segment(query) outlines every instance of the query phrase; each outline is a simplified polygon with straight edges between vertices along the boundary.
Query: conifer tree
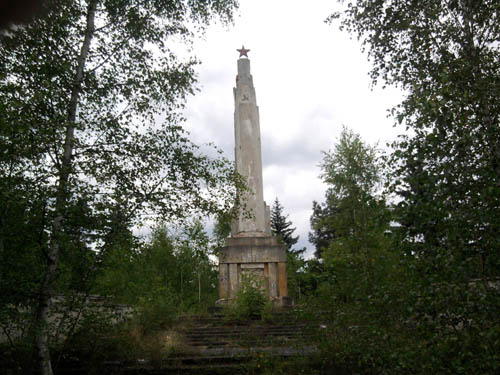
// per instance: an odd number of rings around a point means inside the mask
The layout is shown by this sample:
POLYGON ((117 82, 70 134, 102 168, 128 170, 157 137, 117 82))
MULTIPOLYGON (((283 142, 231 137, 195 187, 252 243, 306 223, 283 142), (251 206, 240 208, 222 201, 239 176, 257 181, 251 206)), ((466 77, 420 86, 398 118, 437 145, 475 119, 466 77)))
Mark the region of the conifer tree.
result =
POLYGON ((292 222, 288 220, 288 216, 283 213, 284 208, 279 201, 278 198, 276 198, 272 207, 271 212, 271 229, 274 235, 276 235, 287 247, 287 251, 292 251, 292 246, 298 242, 299 236, 293 236, 293 232, 297 229, 294 227, 292 227, 292 222))

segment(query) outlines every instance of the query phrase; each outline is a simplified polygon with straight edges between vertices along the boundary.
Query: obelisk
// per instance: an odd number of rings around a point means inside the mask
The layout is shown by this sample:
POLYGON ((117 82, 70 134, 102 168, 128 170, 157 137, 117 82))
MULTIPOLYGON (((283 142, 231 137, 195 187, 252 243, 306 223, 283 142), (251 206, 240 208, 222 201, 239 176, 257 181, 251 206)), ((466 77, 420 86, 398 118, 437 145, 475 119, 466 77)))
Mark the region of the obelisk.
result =
POLYGON ((250 61, 247 54, 249 50, 243 47, 237 51, 241 53, 237 63, 238 70, 236 80, 236 86, 233 90, 235 105, 234 121, 235 143, 235 157, 236 171, 244 178, 248 189, 239 195, 242 205, 239 216, 233 220, 232 231, 233 236, 242 237, 263 236, 270 235, 269 210, 264 201, 263 194, 263 186, 259 111, 256 102, 256 96, 252 77, 250 73, 250 61))
POLYGON ((231 236, 226 239, 225 246, 219 249, 219 304, 229 303, 237 298, 242 280, 247 276, 253 280, 257 279, 269 298, 277 305, 286 305, 290 303, 287 293, 286 260, 286 247, 278 242, 277 238, 271 235, 269 215, 269 207, 264 203, 259 115, 253 81, 250 71, 250 61, 247 54, 250 50, 243 48, 238 50, 240 57, 237 62, 236 86, 233 91, 235 104, 234 124, 235 138, 235 158, 236 170, 244 179, 247 189, 238 193, 241 204, 232 222, 231 236))

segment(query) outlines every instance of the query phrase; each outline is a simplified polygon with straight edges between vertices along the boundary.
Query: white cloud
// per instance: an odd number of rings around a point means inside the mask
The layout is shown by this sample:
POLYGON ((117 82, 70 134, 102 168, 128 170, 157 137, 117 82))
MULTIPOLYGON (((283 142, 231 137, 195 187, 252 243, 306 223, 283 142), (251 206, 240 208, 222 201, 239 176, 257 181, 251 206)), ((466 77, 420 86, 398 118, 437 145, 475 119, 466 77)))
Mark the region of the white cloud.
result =
POLYGON ((200 143, 212 141, 225 151, 227 157, 233 159, 234 136, 233 123, 234 104, 232 90, 235 84, 237 51, 242 44, 251 49, 249 53, 259 109, 264 169, 263 173, 265 200, 271 205, 275 197, 279 198, 301 238, 300 244, 314 249, 306 242, 313 199, 322 201, 325 187, 319 179, 319 163, 322 157, 321 152, 330 149, 344 124, 360 134, 364 140, 372 144, 378 142, 382 146, 401 130, 392 128, 392 120, 386 118, 387 110, 399 102, 402 96, 398 90, 375 88, 372 92, 368 75, 370 66, 365 55, 361 54, 359 43, 333 25, 327 25, 323 21, 334 10, 336 3, 326 0, 314 0, 309 2, 285 0, 241 0, 240 16, 232 28, 210 27, 204 39, 195 44, 194 51, 203 63, 198 68, 201 91, 189 99, 185 113, 193 140, 200 143))

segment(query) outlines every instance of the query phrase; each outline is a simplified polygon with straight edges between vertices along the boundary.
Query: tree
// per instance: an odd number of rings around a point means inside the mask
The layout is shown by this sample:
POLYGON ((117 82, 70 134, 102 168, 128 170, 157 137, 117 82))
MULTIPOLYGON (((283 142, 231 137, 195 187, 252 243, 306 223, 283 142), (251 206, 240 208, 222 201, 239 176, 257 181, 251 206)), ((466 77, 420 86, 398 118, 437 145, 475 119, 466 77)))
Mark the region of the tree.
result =
POLYGON ((219 248, 225 246, 226 239, 230 236, 231 232, 231 223, 233 219, 231 212, 222 212, 217 215, 212 232, 213 240, 213 244, 212 251, 214 255, 219 256, 219 248))
POLYGON ((125 238, 115 242, 113 247, 100 256, 102 264, 97 271, 97 280, 92 286, 92 292, 102 296, 112 296, 116 303, 124 303, 134 308, 132 323, 145 335, 161 331, 180 314, 205 312, 207 306, 213 305, 217 298, 218 275, 216 265, 208 256, 211 248, 210 240, 200 220, 194 219, 177 226, 168 226, 164 223, 154 228, 150 236, 143 240, 133 239, 129 241, 125 238))
POLYGON ((326 203, 320 204, 313 202, 313 214, 311 218, 311 224, 313 231, 310 235, 311 240, 316 246, 316 255, 322 258, 325 249, 342 248, 351 253, 360 253, 376 245, 388 227, 388 217, 384 198, 380 194, 382 175, 382 168, 379 155, 375 147, 367 145, 362 141, 360 136, 344 128, 333 150, 323 153, 324 157, 321 165, 322 173, 321 177, 328 187, 326 194, 326 203))
POLYGON ((324 251, 335 238, 335 229, 329 223, 330 218, 334 216, 336 209, 334 206, 328 203, 330 200, 328 190, 325 197, 327 202, 319 203, 313 200, 313 212, 310 219, 310 225, 312 230, 309 234, 309 240, 315 247, 314 256, 319 259, 321 258, 324 251))
POLYGON ((276 197, 271 210, 270 220, 271 230, 274 235, 278 237, 278 241, 286 245, 287 251, 287 270, 288 290, 289 296, 294 298, 296 301, 300 299, 303 293, 304 282, 303 277, 303 273, 304 263, 303 254, 307 248, 295 249, 292 247, 298 242, 299 236, 292 236, 296 228, 292 226, 292 222, 288 219, 288 215, 283 215, 284 208, 276 197))
MULTIPOLYGON (((499 109, 495 99, 500 93, 500 45, 499 4, 495 1, 455 0, 431 1, 394 1, 360 0, 349 2, 344 13, 332 16, 341 18, 341 27, 356 34, 367 50, 373 65, 371 73, 374 83, 379 79, 403 89, 406 95, 401 104, 393 109, 394 119, 408 131, 393 144, 391 190, 397 196, 396 219, 401 225, 401 241, 396 248, 403 249, 406 276, 400 286, 405 293, 399 305, 409 306, 407 311, 399 314, 397 326, 408 330, 408 343, 415 342, 419 348, 429 348, 413 366, 426 373, 443 373, 472 372, 493 373, 498 370, 498 335, 497 313, 500 293, 489 285, 489 277, 498 276, 499 262, 500 152, 499 109), (417 327, 413 332, 406 322, 411 322, 417 327)), ((398 356, 402 361, 411 351, 404 349, 398 356)), ((380 296, 380 301, 392 299, 380 296)))
POLYGON ((217 299, 217 273, 215 265, 208 256, 210 247, 209 238, 203 229, 203 224, 199 220, 195 220, 191 223, 186 223, 178 230, 170 230, 164 225, 160 225, 153 230, 151 237, 139 246, 134 246, 115 248, 107 253, 103 258, 104 265, 99 271, 97 283, 94 290, 101 295, 113 295, 118 302, 130 304, 139 310, 139 319, 144 327, 154 328, 171 318, 177 313, 184 313, 190 311, 199 311, 217 299))
POLYGON ((184 282, 188 285, 194 286, 191 296, 196 298, 191 298, 191 306, 201 307, 203 301, 205 306, 210 303, 214 303, 217 298, 218 273, 215 263, 210 260, 209 255, 211 248, 211 242, 209 237, 205 231, 202 223, 198 218, 185 227, 178 241, 178 248, 176 254, 177 257, 186 259, 186 261, 180 260, 179 268, 185 268, 186 264, 188 267, 187 275, 184 276, 184 282))
POLYGON ((315 203, 311 221, 314 232, 312 236, 321 247, 316 247, 316 253, 322 257, 325 281, 321 287, 328 294, 334 293, 335 297, 344 300, 349 300, 364 295, 369 295, 374 287, 380 287, 381 275, 387 272, 390 255, 390 241, 386 233, 389 229, 389 213, 381 190, 382 174, 381 158, 377 149, 364 143, 359 135, 344 127, 332 151, 325 152, 321 165, 323 181, 327 184, 326 201, 321 206, 315 203))
POLYGON ((405 100, 392 111, 397 121, 413 131, 411 135, 403 135, 393 145, 395 151, 392 158, 394 182, 391 188, 401 199, 398 209, 405 247, 408 254, 418 254, 421 263, 436 277, 468 279, 498 275, 498 234, 500 223, 498 209, 500 202, 500 110, 495 99, 500 93, 500 27, 497 21, 500 16, 500 9, 497 2, 466 0, 388 2, 380 1, 360 1, 351 3, 342 17, 342 27, 358 35, 367 49, 373 63, 371 75, 375 83, 381 77, 386 83, 401 87, 407 94, 405 100))
POLYGON ((298 242, 299 236, 294 237, 293 232, 297 229, 292 226, 292 222, 288 220, 288 215, 285 216, 283 213, 283 207, 279 201, 276 197, 274 203, 271 209, 271 215, 270 219, 271 225, 271 230, 273 234, 279 238, 287 247, 287 251, 292 252, 292 246, 298 242))
MULTIPOLYGON (((111 215, 118 210, 128 222, 137 223, 147 214, 158 214, 171 220, 185 216, 194 210, 213 212, 220 210, 223 200, 232 201, 221 185, 232 184, 232 166, 223 160, 213 161, 203 156, 181 130, 179 111, 186 95, 193 92, 195 59, 181 62, 167 44, 171 37, 189 41, 193 34, 188 25, 200 28, 215 18, 230 22, 235 4, 233 0, 216 0, 203 2, 96 0, 77 2, 64 0, 53 4, 44 17, 0 35, 0 144, 2 158, 0 167, 2 192, 1 211, 6 212, 12 208, 11 198, 19 195, 38 200, 36 206, 44 207, 44 218, 37 232, 41 233, 38 250, 45 259, 35 322, 37 356, 41 374, 52 374, 49 351, 49 307, 56 283, 61 255, 68 254, 77 246, 101 250, 109 248, 115 229, 111 215), (70 236, 71 228, 76 229, 77 236, 70 236), (26 190, 19 192, 18 186, 24 186, 26 190)), ((0 224, 2 259, 14 249, 6 247, 6 228, 15 225, 8 216, 0 224)))

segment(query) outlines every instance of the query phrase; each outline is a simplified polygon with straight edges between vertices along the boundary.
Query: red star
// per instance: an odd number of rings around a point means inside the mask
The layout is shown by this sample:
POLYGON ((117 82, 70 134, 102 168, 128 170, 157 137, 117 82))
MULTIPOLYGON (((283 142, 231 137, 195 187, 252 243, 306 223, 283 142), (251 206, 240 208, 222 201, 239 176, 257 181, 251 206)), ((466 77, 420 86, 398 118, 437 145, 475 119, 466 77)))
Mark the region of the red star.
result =
POLYGON ((237 50, 240 54, 239 57, 240 57, 244 56, 248 58, 248 57, 247 53, 251 50, 249 49, 245 49, 245 48, 242 44, 242 48, 241 49, 237 49, 237 50))

